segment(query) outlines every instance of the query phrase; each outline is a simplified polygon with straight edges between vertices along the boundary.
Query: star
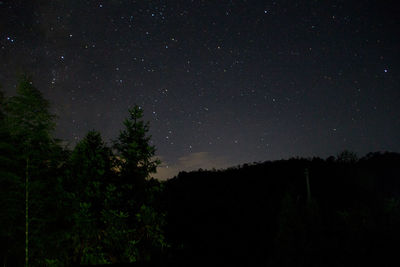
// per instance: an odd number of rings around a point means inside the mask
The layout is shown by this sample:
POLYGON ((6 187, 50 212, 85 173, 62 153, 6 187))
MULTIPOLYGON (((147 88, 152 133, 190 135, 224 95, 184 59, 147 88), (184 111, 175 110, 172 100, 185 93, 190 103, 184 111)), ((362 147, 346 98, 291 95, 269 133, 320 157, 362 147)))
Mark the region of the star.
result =
POLYGON ((374 10, 369 4, 359 8, 350 0, 345 7, 316 0, 311 4, 282 2, 248 1, 169 1, 167 6, 163 1, 44 1, 43 5, 32 5, 25 1, 0 1, 11 15, 0 17, 0 24, 6 29, 0 37, 0 83, 5 94, 14 95, 16 73, 23 69, 33 76, 34 82, 60 114, 56 131, 59 138, 75 144, 75 137, 85 136, 85 130, 93 127, 104 133, 104 140, 109 141, 117 136, 129 108, 136 104, 143 106, 144 118, 149 121, 152 140, 160 156, 172 163, 195 152, 217 154, 230 158, 226 164, 279 158, 294 154, 300 156, 314 154, 319 157, 335 153, 344 135, 350 147, 360 153, 386 148, 400 151, 398 138, 400 106, 398 100, 397 73, 392 65, 400 45, 395 26, 399 16, 387 8, 374 10), (372 129, 386 129, 384 135, 372 129), (76 120, 73 129, 70 128, 72 118, 76 120), (367 15, 371 13, 377 18, 372 20, 367 15))

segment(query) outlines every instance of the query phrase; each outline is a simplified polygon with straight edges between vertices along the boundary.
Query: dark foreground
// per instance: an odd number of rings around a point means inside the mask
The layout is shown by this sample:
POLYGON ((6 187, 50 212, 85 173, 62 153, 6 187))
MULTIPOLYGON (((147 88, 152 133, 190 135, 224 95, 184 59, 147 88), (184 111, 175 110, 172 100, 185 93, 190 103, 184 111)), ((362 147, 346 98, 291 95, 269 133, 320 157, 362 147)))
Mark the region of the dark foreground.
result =
POLYGON ((202 171, 190 173, 182 173, 177 177, 167 182, 164 201, 168 215, 167 236, 172 246, 169 258, 174 265, 184 266, 208 264, 212 262, 227 266, 360 266, 364 265, 393 266, 400 264, 397 249, 400 243, 400 155, 393 153, 372 153, 360 159, 355 158, 353 154, 344 154, 324 160, 318 158, 310 159, 295 159, 247 165, 222 171, 202 171))
POLYGON ((111 266, 206 266, 212 264, 227 266, 399 266, 398 249, 400 242, 400 155, 392 153, 375 153, 358 160, 345 155, 341 158, 317 159, 295 159, 247 165, 223 171, 203 171, 184 173, 166 183, 163 199, 164 207, 168 213, 166 235, 171 246, 159 260, 148 263, 111 266))

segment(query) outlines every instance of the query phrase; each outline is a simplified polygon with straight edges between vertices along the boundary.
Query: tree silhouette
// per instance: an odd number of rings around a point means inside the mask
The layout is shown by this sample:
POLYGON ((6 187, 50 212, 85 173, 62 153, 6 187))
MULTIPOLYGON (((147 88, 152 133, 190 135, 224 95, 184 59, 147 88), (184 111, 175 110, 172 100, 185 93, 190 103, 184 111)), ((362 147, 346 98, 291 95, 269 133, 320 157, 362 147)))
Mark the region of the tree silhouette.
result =
POLYGON ((148 136, 149 126, 149 122, 143 121, 143 111, 139 106, 135 105, 133 108, 129 109, 129 117, 123 121, 125 128, 120 133, 118 137, 114 142, 114 148, 118 156, 118 167, 120 171, 120 176, 124 178, 124 183, 137 186, 142 186, 144 182, 149 175, 156 172, 156 168, 160 164, 159 160, 154 159, 155 153, 155 147, 149 144, 151 136, 148 136))
POLYGON ((358 158, 357 154, 348 150, 344 150, 337 155, 336 159, 338 162, 345 163, 353 163, 357 162, 358 158))
POLYGON ((130 250, 125 253, 129 254, 130 261, 143 260, 150 260, 153 248, 165 246, 165 242, 162 231, 164 216, 153 207, 152 199, 155 191, 159 188, 159 184, 149 183, 148 179, 152 173, 155 173, 160 161, 154 158, 155 154, 155 147, 150 144, 151 136, 148 136, 149 126, 149 122, 143 121, 143 110, 136 104, 133 108, 129 109, 129 117, 123 121, 124 128, 114 142, 114 148, 116 153, 117 179, 116 183, 119 194, 119 201, 122 201, 119 209, 122 217, 126 217, 126 223, 132 234, 131 238, 127 240, 130 250))
MULTIPOLYGON (((40 91, 34 87, 31 80, 28 76, 24 75, 20 80, 17 89, 17 95, 8 99, 5 105, 6 115, 6 124, 21 156, 25 162, 24 170, 25 184, 25 265, 29 266, 29 224, 30 218, 29 213, 29 207, 31 206, 30 193, 32 185, 37 188, 43 188, 40 178, 43 174, 40 174, 41 170, 46 169, 46 161, 50 159, 50 155, 54 141, 51 136, 55 126, 54 120, 55 118, 49 111, 49 105, 48 101, 44 99, 40 91), (33 184, 29 181, 33 179, 33 184)), ((43 198, 37 201, 43 202, 43 198)))
POLYGON ((9 130, 6 126, 4 106, 5 104, 5 100, 1 91, 0 92, 0 235, 1 261, 3 266, 7 266, 10 264, 21 265, 24 263, 15 259, 21 259, 21 254, 23 254, 23 230, 24 226, 23 222, 24 218, 24 183, 20 176, 18 163, 18 152, 12 140, 9 130))
POLYGON ((91 130, 75 147, 71 154, 68 164, 67 174, 64 183, 65 190, 69 192, 68 197, 72 207, 70 219, 72 225, 70 237, 70 242, 73 252, 73 264, 92 264, 107 263, 101 241, 104 230, 102 215, 104 208, 104 201, 106 185, 111 178, 112 160, 112 155, 111 151, 102 140, 100 133, 91 130))

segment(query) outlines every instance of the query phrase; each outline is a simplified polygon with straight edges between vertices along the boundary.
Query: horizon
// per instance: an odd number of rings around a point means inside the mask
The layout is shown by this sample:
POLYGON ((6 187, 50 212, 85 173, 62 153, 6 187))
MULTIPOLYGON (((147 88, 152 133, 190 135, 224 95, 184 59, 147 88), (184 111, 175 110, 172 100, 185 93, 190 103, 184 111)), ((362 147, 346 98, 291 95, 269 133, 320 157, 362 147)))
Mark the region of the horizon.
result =
POLYGON ((28 1, 0 1, 0 84, 7 95, 12 95, 16 87, 18 73, 22 70, 32 75, 34 84, 50 102, 52 112, 58 116, 55 135, 73 146, 91 129, 99 130, 106 142, 116 137, 129 108, 136 104, 143 108, 145 120, 150 122, 151 144, 157 148, 156 155, 164 161, 163 178, 179 170, 198 168, 222 168, 250 162, 312 156, 325 157, 337 154, 346 149, 361 155, 374 151, 389 151, 400 152, 400 87, 399 63, 400 32, 397 26, 398 16, 391 6, 376 0, 343 2, 277 1, 266 2, 262 1, 149 1, 43 1, 28 1))

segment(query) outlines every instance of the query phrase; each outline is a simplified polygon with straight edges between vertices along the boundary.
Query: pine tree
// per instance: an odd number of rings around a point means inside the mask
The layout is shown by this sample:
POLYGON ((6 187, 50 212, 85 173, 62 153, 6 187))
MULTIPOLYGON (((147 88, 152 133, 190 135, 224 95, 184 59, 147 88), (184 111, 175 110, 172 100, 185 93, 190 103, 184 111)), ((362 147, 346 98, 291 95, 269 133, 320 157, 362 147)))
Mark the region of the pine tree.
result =
MULTIPOLYGON (((50 157, 51 150, 54 145, 54 141, 51 136, 55 126, 54 117, 49 111, 49 105, 48 101, 44 99, 40 91, 34 87, 30 78, 25 75, 21 77, 17 90, 17 95, 12 97, 7 100, 5 105, 6 115, 6 124, 14 143, 20 155, 24 162, 23 171, 24 169, 25 191, 25 265, 29 267, 29 242, 31 233, 30 226, 31 217, 29 208, 33 206, 30 197, 33 190, 35 191, 33 205, 38 208, 34 211, 35 215, 40 217, 45 214, 44 207, 44 200, 40 195, 40 191, 45 189, 45 184, 43 170, 46 170, 50 157)), ((39 226, 32 231, 35 235, 40 233, 39 226)), ((41 218, 38 222, 44 220, 41 218)))
POLYGON ((117 156, 117 160, 118 180, 116 184, 116 190, 120 195, 119 199, 123 201, 123 205, 119 209, 119 216, 114 216, 120 220, 125 219, 126 230, 128 238, 126 241, 128 245, 124 253, 125 257, 130 261, 143 261, 150 260, 156 251, 166 245, 162 229, 164 225, 164 215, 154 205, 154 195, 157 190, 161 190, 161 186, 153 181, 149 179, 151 174, 156 172, 156 168, 160 163, 159 159, 155 159, 155 147, 150 145, 149 126, 149 122, 143 121, 143 111, 139 106, 135 105, 132 109, 129 109, 129 116, 124 122, 125 127, 120 133, 118 139, 114 142, 114 146, 117 156))
POLYGON ((160 163, 159 159, 154 159, 156 148, 149 144, 151 136, 148 136, 149 126, 149 122, 143 121, 143 111, 139 106, 135 105, 132 109, 129 109, 129 117, 124 122, 125 129, 121 131, 118 138, 114 143, 114 148, 117 154, 118 159, 117 162, 118 169, 120 170, 121 183, 127 186, 129 190, 133 190, 136 194, 137 197, 142 196, 141 192, 144 192, 145 181, 151 174, 156 172, 156 168, 160 163))
POLYGON ((18 153, 12 141, 9 131, 6 126, 5 119, 5 113, 4 111, 5 99, 3 94, 0 90, 0 251, 1 266, 16 265, 23 265, 23 262, 20 260, 23 254, 23 244, 24 240, 23 236, 24 204, 23 200, 24 196, 24 184, 18 173, 18 153))
POLYGON ((70 243, 73 250, 73 264, 96 264, 107 263, 107 259, 101 244, 104 227, 102 217, 103 216, 105 193, 107 185, 111 182, 112 157, 111 150, 106 146, 101 137, 100 133, 91 130, 76 146, 72 153, 69 161, 69 165, 64 185, 69 194, 69 202, 72 203, 72 207, 70 243))

